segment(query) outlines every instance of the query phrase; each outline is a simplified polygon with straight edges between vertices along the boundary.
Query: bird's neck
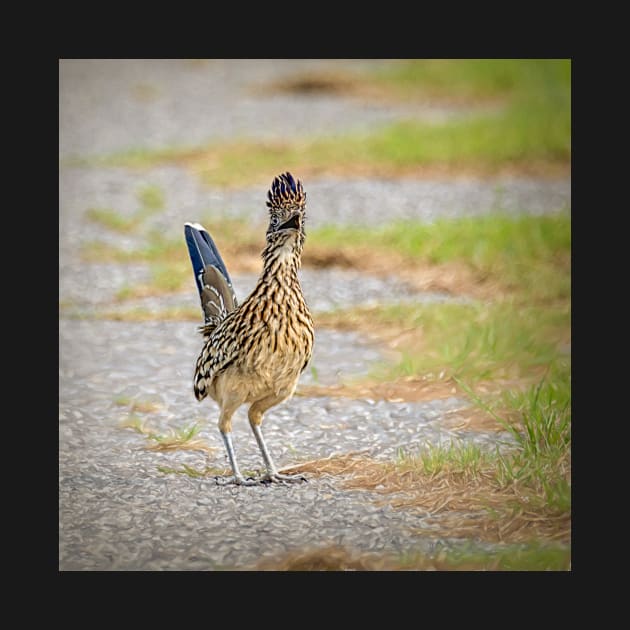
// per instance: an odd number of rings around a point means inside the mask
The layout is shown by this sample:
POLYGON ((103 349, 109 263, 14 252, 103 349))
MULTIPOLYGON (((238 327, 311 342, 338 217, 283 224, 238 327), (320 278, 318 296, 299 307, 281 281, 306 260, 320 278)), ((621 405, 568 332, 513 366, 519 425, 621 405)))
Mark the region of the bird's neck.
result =
POLYGON ((301 263, 302 239, 296 240, 288 239, 282 243, 268 243, 263 253, 263 270, 253 291, 240 308, 245 311, 253 310, 266 322, 269 318, 282 319, 287 318, 298 322, 302 325, 313 326, 303 294, 298 274, 298 270, 301 263))
POLYGON ((292 239, 288 239, 283 243, 268 244, 262 254, 263 260, 263 270, 259 282, 268 285, 277 283, 284 286, 297 285, 299 288, 299 282, 297 272, 301 265, 301 246, 292 239))

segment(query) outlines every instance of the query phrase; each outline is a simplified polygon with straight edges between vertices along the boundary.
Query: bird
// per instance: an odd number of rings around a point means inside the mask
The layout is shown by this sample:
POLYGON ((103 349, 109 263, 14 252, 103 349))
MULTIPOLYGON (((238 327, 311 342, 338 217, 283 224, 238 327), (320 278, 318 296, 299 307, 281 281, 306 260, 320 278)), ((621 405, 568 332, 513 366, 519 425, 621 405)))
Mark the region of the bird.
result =
POLYGON ((299 378, 311 359, 314 340, 313 320, 305 299, 298 276, 305 239, 306 197, 302 183, 288 171, 275 177, 267 193, 266 205, 269 213, 266 243, 262 253, 263 269, 252 292, 239 304, 226 266, 212 237, 199 223, 185 223, 184 231, 205 322, 199 329, 204 338, 203 346, 195 364, 193 382, 194 395, 199 402, 208 396, 219 404, 218 426, 232 470, 232 476, 215 478, 218 485, 234 484, 244 486, 275 482, 286 483, 306 481, 303 475, 279 473, 262 434, 263 415, 271 408, 287 400, 294 394, 299 378), (232 438, 232 416, 242 404, 249 405, 248 418, 267 472, 258 478, 244 477, 239 468, 232 438))

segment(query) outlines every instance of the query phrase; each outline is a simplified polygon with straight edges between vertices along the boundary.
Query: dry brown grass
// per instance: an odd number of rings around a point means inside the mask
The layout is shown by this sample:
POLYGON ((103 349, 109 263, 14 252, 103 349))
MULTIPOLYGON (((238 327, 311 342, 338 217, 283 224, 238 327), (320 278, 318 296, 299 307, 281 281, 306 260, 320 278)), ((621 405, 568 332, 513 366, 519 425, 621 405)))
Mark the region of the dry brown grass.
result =
POLYGON ((326 547, 289 552, 277 558, 264 560, 257 565, 256 569, 265 571, 359 571, 396 570, 396 565, 392 560, 372 554, 366 554, 352 551, 340 546, 331 545, 326 547))
MULTIPOLYGON (((501 297, 505 292, 496 281, 462 263, 450 262, 435 264, 421 262, 393 251, 376 251, 372 248, 356 245, 340 248, 310 243, 303 254, 302 263, 304 268, 322 269, 329 268, 348 269, 369 273, 378 277, 390 277, 392 269, 396 269, 397 277, 414 289, 420 291, 442 292, 450 294, 480 299, 485 299, 501 297)), ((232 273, 259 273, 263 267, 260 253, 264 244, 254 233, 241 234, 241 240, 226 240, 221 243, 221 254, 232 273)))
MULTIPOLYGON (((306 397, 333 397, 357 399, 383 400, 389 402, 415 402, 444 399, 454 396, 468 397, 451 379, 444 381, 429 381, 419 377, 403 377, 393 381, 383 382, 361 382, 354 384, 344 384, 327 386, 301 385, 295 395, 306 397)), ((469 406, 464 408, 447 411, 442 415, 443 427, 454 430, 489 431, 504 431, 505 427, 491 414, 479 408, 469 406)), ((517 420, 517 413, 503 410, 496 414, 508 422, 517 420)), ((492 382, 492 388, 500 389, 500 385, 492 382)), ((475 389, 484 388, 483 383, 475 389)))
POLYGON ((208 453, 214 452, 216 448, 209 445, 206 440, 194 436, 194 430, 188 429, 181 430, 169 429, 166 434, 159 434, 154 430, 148 427, 147 423, 136 416, 131 415, 119 424, 119 428, 129 428, 140 434, 145 436, 150 443, 145 444, 144 448, 148 450, 157 451, 168 451, 183 450, 200 451, 208 453))
MULTIPOLYGON (((444 412, 441 417, 444 427, 453 430, 490 431, 494 432, 505 431, 505 426, 492 415, 486 411, 482 409, 474 407, 461 408, 444 412)), ((518 414, 514 411, 502 410, 497 415, 507 422, 511 423, 516 422, 518 418, 518 414)))
MULTIPOLYGON (((114 402, 118 405, 123 406, 128 406, 130 415, 137 412, 144 413, 151 413, 159 411, 163 409, 163 405, 159 403, 151 401, 133 400, 129 400, 125 398, 122 398, 114 402)), ((130 424, 124 425, 132 428, 136 425, 132 422, 130 424)))
POLYGON ((356 245, 349 245, 342 248, 334 248, 310 243, 303 255, 303 266, 314 268, 328 268, 333 267, 360 271, 372 274, 378 277, 391 277, 391 270, 395 268, 397 278, 419 291, 444 292, 450 294, 482 299, 496 298, 505 294, 498 282, 462 263, 456 262, 447 262, 439 264, 431 264, 391 251, 378 251, 373 248, 356 245))
POLYGON ((459 571, 493 569, 498 568, 493 560, 489 559, 484 562, 474 561, 455 562, 447 560, 445 554, 433 558, 423 554, 414 554, 411 558, 404 560, 391 554, 371 553, 363 552, 338 545, 330 545, 322 547, 288 552, 275 558, 263 560, 254 568, 264 571, 379 571, 424 570, 430 571, 453 570, 459 571))
POLYGON ((217 449, 211 446, 204 440, 200 438, 196 438, 188 440, 183 440, 174 435, 169 435, 160 437, 162 438, 154 444, 145 445, 145 449, 155 451, 168 451, 183 450, 200 451, 208 453, 211 453, 217 449))
POLYGON ((496 571, 505 570, 501 555, 488 554, 469 558, 450 557, 444 549, 434 556, 416 552, 405 556, 371 552, 364 552, 338 545, 329 545, 323 547, 295 550, 261 561, 255 566, 253 570, 272 571, 484 571, 496 571))
POLYGON ((570 541, 571 527, 571 513, 557 511, 543 504, 536 492, 517 483, 502 486, 498 483, 494 468, 488 467, 472 470, 445 469, 431 474, 426 473, 420 465, 377 461, 361 453, 348 453, 283 468, 283 472, 344 476, 344 488, 367 490, 383 495, 382 504, 387 503, 396 508, 417 510, 425 516, 424 524, 429 526, 416 531, 425 536, 467 538, 474 537, 484 541, 514 543, 535 540, 570 541))
POLYGON ((444 549, 432 555, 418 551, 397 555, 389 553, 366 552, 340 545, 328 545, 326 546, 294 550, 260 561, 252 570, 275 571, 470 571, 537 570, 570 570, 570 552, 564 551, 562 547, 554 546, 559 552, 554 560, 543 547, 534 548, 524 554, 516 550, 502 549, 495 553, 481 552, 450 552, 444 549))
POLYGON ((458 395, 459 389, 451 378, 445 381, 433 381, 420 377, 402 377, 388 382, 372 381, 367 379, 354 383, 348 383, 325 386, 321 385, 300 385, 295 395, 306 397, 331 397, 361 399, 384 400, 388 402, 421 401, 443 399, 458 395))
POLYGON ((355 451, 343 454, 336 454, 323 458, 308 461, 281 468, 280 472, 289 474, 296 473, 311 473, 315 475, 340 475, 354 473, 366 466, 372 464, 373 460, 363 455, 366 451, 355 451))
MULTIPOLYGON (((467 398, 468 394, 451 378, 443 380, 431 380, 424 377, 410 376, 398 378, 390 381, 363 380, 359 382, 326 386, 314 385, 300 385, 296 393, 297 396, 308 397, 330 397, 360 399, 383 400, 389 402, 417 402, 450 398, 455 396, 467 398)), ((460 409, 455 409, 444 413, 442 419, 446 428, 480 431, 502 431, 506 428, 491 414, 477 407, 467 406, 460 409)), ((481 394, 501 391, 508 385, 514 390, 520 383, 500 381, 476 384, 475 390, 481 394)), ((502 410, 496 413, 507 422, 516 421, 517 413, 507 410, 502 410)))

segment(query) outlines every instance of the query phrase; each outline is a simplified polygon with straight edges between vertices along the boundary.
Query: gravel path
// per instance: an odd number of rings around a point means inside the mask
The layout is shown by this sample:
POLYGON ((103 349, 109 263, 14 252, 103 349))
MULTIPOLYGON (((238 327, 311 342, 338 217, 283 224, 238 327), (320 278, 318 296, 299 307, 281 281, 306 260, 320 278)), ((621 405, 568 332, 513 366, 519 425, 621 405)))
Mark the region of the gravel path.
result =
MULTIPOLYGON (((60 321, 60 560, 62 569, 190 569, 245 568, 281 552, 335 542, 361 551, 434 550, 435 542, 420 538, 410 530, 423 526, 423 516, 374 505, 376 494, 343 489, 338 478, 322 478, 292 487, 221 488, 211 480, 159 472, 160 467, 179 469, 186 465, 201 471, 206 465, 222 467, 228 465, 216 426, 217 406, 212 402, 197 403, 191 396, 190 372, 200 345, 192 324, 175 322, 136 324, 102 321, 60 321), (146 450, 147 438, 119 425, 129 418, 129 409, 119 404, 121 398, 158 404, 157 410, 150 413, 135 412, 156 434, 198 423, 203 427, 199 435, 216 449, 210 453, 182 451, 156 452, 146 450)), ((387 403, 383 401, 296 397, 269 413, 264 426, 267 440, 279 467, 336 453, 368 449, 375 458, 392 458, 401 449, 413 452, 425 444, 471 442, 494 449, 494 440, 485 435, 445 429, 442 418, 444 412, 466 407, 466 402, 456 398, 422 403, 387 403)), ((362 373, 381 357, 377 349, 351 334, 318 331, 312 365, 328 384, 362 373)), ((261 460, 242 407, 234 419, 234 440, 243 470, 261 468, 261 460)), ((313 377, 308 371, 301 382, 309 383, 313 377)))
POLYGON ((379 61, 341 60, 126 60, 64 60, 60 65, 60 156, 88 156, 140 148, 160 149, 175 146, 197 146, 207 141, 237 138, 253 138, 261 140, 276 140, 298 135, 318 136, 323 134, 367 131, 403 117, 413 116, 434 122, 468 113, 458 108, 447 109, 427 103, 395 106, 361 101, 320 92, 296 93, 260 92, 273 81, 304 76, 305 72, 336 73, 381 65, 379 61))
MULTIPOLYGON (((63 162, 60 167, 60 230, 59 525, 59 570, 199 570, 251 568, 286 551, 336 544, 359 550, 399 553, 460 545, 458 541, 419 536, 411 530, 426 527, 424 514, 377 505, 374 493, 343 489, 339 478, 323 477, 295 486, 237 488, 216 486, 212 479, 160 472, 159 468, 222 467, 227 463, 216 425, 217 409, 213 401, 195 402, 190 378, 201 341, 195 323, 159 321, 136 323, 102 320, 102 310, 198 306, 192 283, 189 292, 116 304, 118 289, 148 280, 149 268, 141 264, 84 263, 81 253, 86 245, 96 240, 132 250, 150 229, 170 237, 179 239, 184 221, 220 216, 242 216, 255 223, 264 220, 264 191, 257 187, 226 191, 206 187, 189 172, 172 166, 137 172, 116 168, 72 167, 63 162), (89 208, 110 208, 129 217, 138 210, 138 192, 149 185, 164 193, 165 209, 147 218, 142 234, 121 235, 107 230, 85 217, 89 208), (147 438, 120 425, 135 415, 158 434, 196 424, 211 451, 150 452, 147 438), (133 402, 155 404, 153 412, 129 409, 133 402)), ((126 149, 194 145, 217 138, 277 138, 367 129, 410 115, 436 119, 462 113, 428 107, 371 105, 332 95, 261 94, 259 87, 308 69, 341 71, 375 62, 323 60, 167 61, 64 60, 60 64, 60 158, 97 155, 126 149)), ((466 404, 457 398, 416 403, 298 397, 270 411, 263 426, 270 449, 280 466, 337 453, 367 449, 376 458, 389 459, 400 450, 415 452, 426 444, 470 441, 488 449, 507 436, 449 429, 444 416, 466 404)), ((443 216, 472 216, 499 209, 507 212, 546 213, 570 207, 570 182, 517 179, 432 181, 327 178, 305 183, 309 197, 309 227, 337 223, 381 224, 393 219, 433 220, 443 216)), ((303 289, 316 313, 346 305, 405 300, 444 300, 446 295, 416 292, 393 275, 388 280, 339 269, 316 270, 302 270, 303 289)), ((383 359, 380 349, 355 333, 318 330, 313 360, 300 382, 330 384, 366 374, 383 359)), ((233 422, 235 447, 244 469, 258 469, 262 463, 242 408, 233 422)), ((236 290, 242 298, 256 282, 253 274, 234 274, 236 290)))
MULTIPOLYGON (((147 281, 149 271, 144 265, 84 264, 81 250, 90 243, 99 242, 130 252, 141 246, 147 232, 156 231, 168 238, 182 239, 182 226, 187 221, 202 221, 207 217, 239 217, 261 226, 267 215, 264 205, 264 190, 257 188, 229 191, 207 188, 183 169, 162 167, 138 174, 119 169, 75 168, 63 167, 60 174, 60 300, 79 306, 109 303, 121 287, 147 281), (112 209, 128 218, 138 211, 138 191, 148 186, 164 191, 165 209, 146 218, 140 234, 122 234, 109 230, 85 217, 90 208, 112 209)), ((447 181, 329 180, 309 181, 307 190, 309 200, 307 229, 332 224, 380 225, 389 221, 411 219, 429 222, 441 217, 477 216, 498 211, 515 214, 535 214, 554 213, 570 206, 570 180, 546 181, 526 179, 498 178, 490 181, 464 180, 447 181)), ((313 285, 304 287, 317 303, 310 303, 317 311, 345 304, 371 303, 384 295, 393 300, 410 295, 407 287, 393 278, 390 291, 383 291, 383 280, 367 276, 360 284, 352 272, 333 270, 321 271, 317 282, 312 272, 305 270, 304 279, 313 285)), ((247 292, 255 280, 251 277, 243 279, 247 292)), ((228 237, 216 234, 217 240, 228 237)))

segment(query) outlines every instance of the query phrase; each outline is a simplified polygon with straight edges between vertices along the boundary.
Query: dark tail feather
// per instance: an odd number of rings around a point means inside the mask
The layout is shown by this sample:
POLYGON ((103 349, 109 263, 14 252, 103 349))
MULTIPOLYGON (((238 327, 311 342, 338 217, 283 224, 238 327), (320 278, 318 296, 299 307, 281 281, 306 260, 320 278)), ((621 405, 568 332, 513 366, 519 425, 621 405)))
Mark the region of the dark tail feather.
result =
POLYGON ((229 274, 214 242, 208 232, 199 224, 185 223, 185 236, 191 260, 195 280, 200 297, 206 325, 203 329, 204 334, 209 334, 214 327, 231 311, 238 305, 229 274))
POLYGON ((231 287, 232 285, 230 276, 214 242, 208 232, 199 223, 185 223, 185 236, 189 251, 195 277, 200 294, 203 287, 200 283, 199 274, 209 265, 216 267, 223 275, 231 287))

